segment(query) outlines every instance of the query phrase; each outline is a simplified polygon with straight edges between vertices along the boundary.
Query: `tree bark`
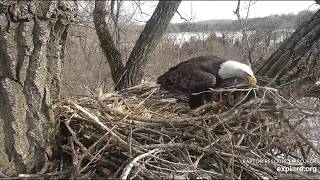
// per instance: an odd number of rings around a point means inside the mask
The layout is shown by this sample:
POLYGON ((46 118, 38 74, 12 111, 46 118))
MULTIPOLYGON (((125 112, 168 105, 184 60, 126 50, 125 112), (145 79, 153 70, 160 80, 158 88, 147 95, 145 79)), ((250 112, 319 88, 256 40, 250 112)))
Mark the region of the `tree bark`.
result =
POLYGON ((177 1, 159 1, 159 2, 152 16, 146 24, 144 29, 141 34, 134 46, 126 64, 124 73, 119 83, 116 87, 116 91, 121 89, 126 88, 140 84, 143 77, 143 73, 142 69, 148 60, 150 55, 156 47, 157 43, 161 38, 166 29, 170 22, 170 21, 178 8, 181 2, 181 0, 177 1))
POLYGON ((142 68, 148 60, 150 54, 155 48, 157 43, 162 36, 174 14, 178 8, 182 0, 176 1, 159 1, 159 2, 152 16, 148 21, 144 29, 136 43, 125 66, 121 61, 121 53, 117 50, 111 35, 108 30, 107 24, 105 20, 106 14, 106 5, 104 1, 95 0, 95 4, 94 21, 96 29, 97 34, 99 38, 103 51, 106 56, 111 69, 112 76, 115 86, 115 90, 118 90, 130 87, 138 84, 142 81, 143 73, 142 68))
POLYGON ((284 75, 283 72, 292 69, 293 66, 296 66, 299 61, 311 48, 320 38, 320 11, 317 11, 309 21, 303 24, 288 38, 283 42, 276 52, 272 54, 265 64, 259 69, 257 73, 261 75, 265 75, 271 78, 277 78, 277 79, 281 78, 281 75, 284 75))
POLYGON ((64 44, 67 33, 67 29, 76 12, 75 2, 69 1, 0 1, 0 160, 0 170, 7 175, 16 175, 20 173, 27 173, 38 172, 44 164, 54 145, 51 133, 53 129, 53 116, 51 106, 52 102, 58 101, 60 97, 61 67, 64 44))
POLYGON ((111 74, 113 81, 116 85, 120 81, 122 74, 124 71, 124 65, 121 60, 121 55, 114 42, 110 33, 108 29, 108 26, 106 20, 106 1, 96 0, 95 3, 95 7, 93 15, 93 18, 95 26, 96 32, 98 36, 101 46, 102 49, 106 57, 109 64, 111 70, 111 74))
POLYGON ((292 35, 283 42, 276 52, 274 52, 266 62, 257 72, 257 74, 263 76, 267 76, 272 79, 272 84, 275 86, 286 87, 286 90, 291 90, 285 86, 290 85, 291 88, 305 86, 300 89, 299 93, 306 92, 309 86, 315 83, 320 77, 319 73, 320 67, 319 57, 320 37, 320 10, 313 15, 311 19, 306 22, 299 27, 297 29, 292 35))

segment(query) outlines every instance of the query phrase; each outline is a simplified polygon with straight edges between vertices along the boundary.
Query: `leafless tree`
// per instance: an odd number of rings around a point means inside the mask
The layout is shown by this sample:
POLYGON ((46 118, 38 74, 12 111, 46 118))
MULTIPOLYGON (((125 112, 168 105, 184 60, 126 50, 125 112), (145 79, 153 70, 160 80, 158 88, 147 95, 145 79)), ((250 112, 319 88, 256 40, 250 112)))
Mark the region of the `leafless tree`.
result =
POLYGON ((236 10, 235 9, 234 14, 236 14, 241 28, 242 38, 243 50, 242 50, 244 54, 247 54, 247 57, 243 58, 247 60, 247 64, 251 65, 252 63, 252 56, 251 58, 252 53, 254 50, 254 46, 252 42, 250 42, 249 37, 248 24, 248 20, 250 12, 250 10, 251 6, 257 1, 250 0, 246 8, 246 14, 245 18, 242 18, 240 14, 240 8, 241 0, 238 0, 238 2, 236 10))
MULTIPOLYGON (((190 26, 190 23, 194 20, 195 16, 192 3, 191 1, 190 6, 190 12, 189 16, 191 17, 187 18, 179 13, 179 11, 177 11, 177 13, 182 20, 184 20, 184 24, 185 23, 188 25, 186 26, 190 26)), ((177 46, 177 58, 179 62, 181 58, 180 56, 180 53, 182 45, 182 42, 183 44, 185 40, 185 36, 184 38, 186 32, 182 32, 181 36, 177 43, 178 43, 177 46)))
POLYGON ((271 78, 270 84, 281 87, 287 91, 293 90, 296 93, 306 93, 309 87, 314 85, 316 81, 320 79, 319 75, 320 69, 320 63, 319 61, 320 53, 319 49, 320 45, 320 9, 310 19, 298 27, 294 33, 284 41, 281 45, 260 68, 257 74, 271 78))
POLYGON ((146 24, 144 29, 140 35, 140 36, 135 44, 127 61, 124 65, 121 60, 121 54, 117 48, 105 20, 106 14, 106 2, 97 0, 95 2, 94 21, 96 29, 97 34, 99 38, 103 51, 106 56, 111 69, 112 77, 113 81, 115 85, 115 89, 118 90, 136 85, 140 83, 142 79, 143 75, 142 69, 145 65, 148 60, 150 53, 156 48, 156 44, 163 34, 169 23, 174 14, 182 1, 159 1, 159 2, 153 14, 146 24))
POLYGON ((52 148, 55 148, 53 138, 51 133, 53 130, 53 113, 51 107, 52 103, 60 100, 60 91, 62 64, 64 53, 65 42, 70 22, 74 19, 77 8, 74 1, 0 1, 0 158, 1 156, 0 164, 1 170, 8 175, 23 173, 39 172, 43 168, 47 168, 46 162, 52 154, 52 148))

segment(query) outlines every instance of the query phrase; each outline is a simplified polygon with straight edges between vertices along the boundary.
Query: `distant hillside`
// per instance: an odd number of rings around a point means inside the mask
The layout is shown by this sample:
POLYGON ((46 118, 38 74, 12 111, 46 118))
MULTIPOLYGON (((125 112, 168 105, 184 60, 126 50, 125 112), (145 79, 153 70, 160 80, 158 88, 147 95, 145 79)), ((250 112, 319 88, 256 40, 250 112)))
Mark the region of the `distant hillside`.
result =
MULTIPOLYGON (((271 30, 278 29, 284 29, 295 28, 303 22, 312 16, 316 12, 310 11, 302 11, 296 14, 273 15, 265 17, 253 18, 248 19, 248 24, 249 30, 260 30, 265 31, 269 29, 271 30)), ((188 23, 180 23, 170 24, 167 30, 169 32, 195 32, 218 31, 237 31, 241 30, 238 21, 236 20, 222 19, 224 20, 210 20, 188 23)))
POLYGON ((232 26, 233 26, 235 21, 233 20, 227 19, 223 19, 221 20, 210 20, 202 21, 187 23, 180 23, 170 24, 168 28, 168 31, 171 32, 194 32, 213 31, 211 30, 219 31, 227 29, 232 26))

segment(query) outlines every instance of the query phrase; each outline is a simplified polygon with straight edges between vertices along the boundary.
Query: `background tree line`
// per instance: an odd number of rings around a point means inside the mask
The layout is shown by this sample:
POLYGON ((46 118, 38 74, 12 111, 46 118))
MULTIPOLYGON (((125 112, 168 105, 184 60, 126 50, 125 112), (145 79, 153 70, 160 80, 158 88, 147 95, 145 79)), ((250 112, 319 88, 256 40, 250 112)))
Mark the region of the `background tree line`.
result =
MULTIPOLYGON (((249 18, 247 23, 250 24, 251 29, 260 31, 274 29, 288 29, 292 28, 295 29, 313 15, 315 12, 305 10, 299 12, 296 14, 289 14, 273 15, 265 17, 249 18)), ((206 20, 208 21, 203 21, 184 23, 180 23, 170 24, 167 31, 170 32, 196 32, 217 31, 221 31, 225 32, 230 31, 240 31, 241 27, 238 20, 206 20)))

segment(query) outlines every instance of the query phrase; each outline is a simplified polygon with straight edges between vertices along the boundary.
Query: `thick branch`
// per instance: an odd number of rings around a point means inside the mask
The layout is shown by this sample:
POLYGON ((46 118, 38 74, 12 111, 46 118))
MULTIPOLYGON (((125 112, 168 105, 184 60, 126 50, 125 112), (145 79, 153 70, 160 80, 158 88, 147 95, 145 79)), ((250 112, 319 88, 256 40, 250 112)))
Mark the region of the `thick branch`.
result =
POLYGON ((117 84, 117 83, 121 77, 124 70, 124 65, 121 61, 121 55, 119 51, 117 49, 110 33, 105 19, 106 19, 106 2, 104 1, 96 0, 95 3, 95 9, 93 14, 93 18, 95 26, 96 31, 101 44, 101 47, 107 59, 110 66, 112 78, 115 84, 117 84))
POLYGON ((300 26, 292 35, 292 36, 285 40, 279 48, 258 71, 258 74, 268 76, 276 79, 281 73, 289 70, 288 67, 297 62, 301 59, 320 38, 320 9, 313 16, 310 20, 300 26))
POLYGON ((142 78, 142 73, 141 69, 148 59, 150 54, 155 48, 157 43, 161 38, 174 14, 178 8, 181 2, 181 0, 177 1, 160 1, 157 6, 152 16, 148 21, 144 29, 136 43, 131 53, 127 63, 125 69, 124 75, 116 89, 121 89, 129 87, 136 85, 140 83, 142 78))

